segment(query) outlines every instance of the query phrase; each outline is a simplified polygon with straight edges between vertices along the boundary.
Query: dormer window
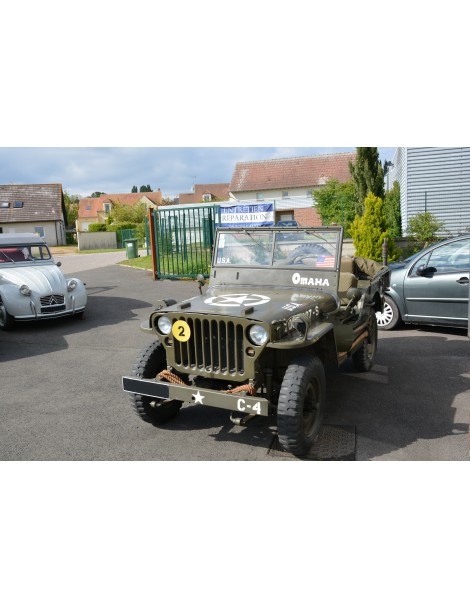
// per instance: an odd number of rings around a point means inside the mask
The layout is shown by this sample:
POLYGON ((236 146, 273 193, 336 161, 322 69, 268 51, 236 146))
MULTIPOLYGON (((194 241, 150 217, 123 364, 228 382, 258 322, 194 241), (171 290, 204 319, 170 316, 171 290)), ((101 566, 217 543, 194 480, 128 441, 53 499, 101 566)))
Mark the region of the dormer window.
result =
POLYGON ((208 194, 203 194, 203 201, 206 202, 211 202, 212 198, 210 193, 206 193, 208 194))
POLYGON ((24 201, 14 201, 13 207, 16 208, 23 208, 24 203, 22 202, 24 201))
POLYGON ((110 213, 111 209, 111 204, 109 203, 104 203, 104 212, 107 216, 110 213))

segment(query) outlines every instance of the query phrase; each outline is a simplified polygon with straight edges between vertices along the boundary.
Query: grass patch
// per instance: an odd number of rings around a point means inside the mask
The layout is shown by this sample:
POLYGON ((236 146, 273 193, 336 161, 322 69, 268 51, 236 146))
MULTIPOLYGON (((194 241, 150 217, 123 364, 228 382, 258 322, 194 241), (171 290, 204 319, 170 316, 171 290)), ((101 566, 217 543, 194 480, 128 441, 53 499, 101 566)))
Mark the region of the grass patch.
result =
POLYGON ((125 255, 125 249, 120 248, 117 248, 113 249, 101 249, 85 250, 81 250, 76 253, 85 254, 106 253, 111 252, 121 252, 125 255))
POLYGON ((152 271, 152 256, 142 256, 140 257, 126 260, 119 263, 119 264, 136 268, 152 271))

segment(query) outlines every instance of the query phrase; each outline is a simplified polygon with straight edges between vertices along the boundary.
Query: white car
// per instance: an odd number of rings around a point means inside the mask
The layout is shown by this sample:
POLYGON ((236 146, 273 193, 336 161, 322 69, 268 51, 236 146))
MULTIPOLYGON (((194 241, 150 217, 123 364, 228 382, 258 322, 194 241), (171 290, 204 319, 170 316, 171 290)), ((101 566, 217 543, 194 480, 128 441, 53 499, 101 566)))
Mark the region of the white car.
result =
POLYGON ((59 267, 61 263, 55 262, 45 241, 34 234, 22 233, 0 234, 0 329, 10 330, 15 321, 46 319, 65 316, 82 316, 87 303, 86 289, 82 281, 76 278, 65 278, 59 267))

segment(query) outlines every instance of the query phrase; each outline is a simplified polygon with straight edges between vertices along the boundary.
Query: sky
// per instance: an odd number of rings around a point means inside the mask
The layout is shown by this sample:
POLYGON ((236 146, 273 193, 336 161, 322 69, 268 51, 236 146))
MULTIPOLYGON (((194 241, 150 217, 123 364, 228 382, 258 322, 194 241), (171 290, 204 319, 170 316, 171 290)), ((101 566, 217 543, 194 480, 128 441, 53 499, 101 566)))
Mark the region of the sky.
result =
MULTIPOLYGON (((113 194, 131 192, 132 186, 150 185, 153 191, 160 189, 164 196, 172 197, 189 192, 194 184, 229 183, 237 162, 317 155, 353 151, 356 147, 250 147, 47 147, 0 147, 0 184, 39 184, 60 183, 65 191, 71 195, 88 196, 97 191, 113 194)), ((392 160, 395 148, 378 148, 381 161, 392 160)))

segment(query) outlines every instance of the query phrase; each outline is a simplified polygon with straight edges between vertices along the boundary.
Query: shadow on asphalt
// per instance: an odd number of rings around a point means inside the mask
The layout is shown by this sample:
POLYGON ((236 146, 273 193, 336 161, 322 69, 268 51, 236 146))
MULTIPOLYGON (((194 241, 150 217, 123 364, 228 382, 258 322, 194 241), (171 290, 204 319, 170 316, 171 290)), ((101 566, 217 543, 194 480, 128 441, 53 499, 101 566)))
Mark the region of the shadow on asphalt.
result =
POLYGON ((68 342, 65 337, 78 333, 87 333, 106 326, 119 324, 126 321, 135 321, 137 325, 141 317, 133 311, 151 308, 151 303, 146 301, 104 294, 113 290, 116 286, 87 286, 88 301, 83 318, 67 317, 35 321, 16 322, 13 329, 7 332, 3 332, 0 338, 0 361, 7 361, 45 354, 68 348, 68 342))
MULTIPOLYGON (((386 338, 380 340, 375 367, 369 373, 357 373, 349 360, 337 371, 327 373, 327 410, 324 425, 356 426, 361 437, 369 440, 366 459, 372 459, 406 447, 420 439, 437 439, 457 435, 468 435, 469 424, 455 422, 456 409, 454 403, 457 396, 468 391, 469 364, 466 357, 470 352, 470 341, 460 339, 467 336, 465 330, 435 328, 424 328, 419 334, 387 333, 386 338)), ((256 417, 242 427, 231 424, 229 412, 196 405, 183 406, 179 416, 164 426, 172 431, 217 430, 208 435, 218 442, 234 442, 268 449, 276 433, 276 416, 266 418, 256 417)))
POLYGON ((469 424, 455 422, 456 408, 454 404, 457 396, 468 391, 470 342, 459 337, 466 337, 466 330, 434 328, 428 327, 408 336, 406 330, 399 333, 388 333, 379 343, 375 366, 369 373, 358 374, 349 360, 343 365, 340 372, 335 373, 328 384, 328 410, 325 422, 339 424, 355 424, 359 426, 361 436, 371 440, 368 458, 378 457, 401 448, 406 447, 420 439, 436 439, 454 435, 468 435, 469 424))

